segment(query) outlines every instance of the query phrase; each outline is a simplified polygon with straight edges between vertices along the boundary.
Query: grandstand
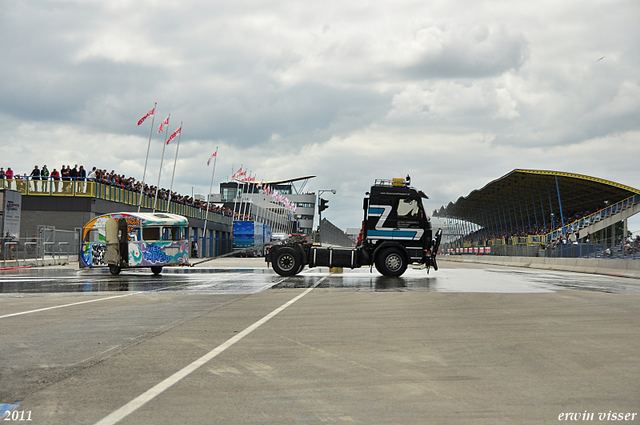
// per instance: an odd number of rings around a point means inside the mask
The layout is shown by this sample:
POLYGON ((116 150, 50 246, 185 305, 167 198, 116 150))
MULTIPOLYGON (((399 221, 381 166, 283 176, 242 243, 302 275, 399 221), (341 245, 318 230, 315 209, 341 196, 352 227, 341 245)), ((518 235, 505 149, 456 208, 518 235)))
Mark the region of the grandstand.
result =
POLYGON ((554 171, 516 169, 483 187, 433 212, 433 216, 448 223, 448 237, 444 236, 443 251, 451 253, 487 253, 502 255, 580 257, 603 257, 609 255, 630 255, 635 258, 640 247, 640 240, 628 241, 627 219, 640 211, 640 190, 608 180, 579 174, 554 171))

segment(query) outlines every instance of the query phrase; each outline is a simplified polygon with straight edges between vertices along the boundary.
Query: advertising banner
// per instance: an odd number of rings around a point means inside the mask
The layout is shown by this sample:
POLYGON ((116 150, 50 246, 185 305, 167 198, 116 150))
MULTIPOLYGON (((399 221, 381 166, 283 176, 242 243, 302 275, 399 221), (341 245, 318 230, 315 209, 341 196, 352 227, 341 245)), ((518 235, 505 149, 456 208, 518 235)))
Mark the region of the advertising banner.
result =
POLYGON ((12 190, 5 190, 0 192, 0 206, 1 210, 0 212, 2 224, 2 237, 4 238, 19 239, 21 212, 21 199, 22 195, 21 192, 12 190))

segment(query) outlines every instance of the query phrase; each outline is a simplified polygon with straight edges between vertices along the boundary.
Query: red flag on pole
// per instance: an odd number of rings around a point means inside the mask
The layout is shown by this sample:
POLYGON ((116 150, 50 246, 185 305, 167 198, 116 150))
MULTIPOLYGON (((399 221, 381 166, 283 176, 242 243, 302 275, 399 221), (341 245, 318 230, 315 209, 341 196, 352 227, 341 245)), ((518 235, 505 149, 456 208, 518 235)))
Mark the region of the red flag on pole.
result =
POLYGON ((181 127, 180 127, 173 133, 171 135, 167 140, 166 144, 168 145, 181 131, 181 127))
POLYGON ((149 111, 146 115, 139 120, 137 124, 139 126, 150 116, 154 115, 155 110, 155 106, 153 109, 149 111))
POLYGON ((217 151, 212 155, 210 156, 207 162, 207 165, 210 165, 210 161, 212 158, 217 156, 217 151))
POLYGON ((160 124, 158 132, 159 133, 163 132, 164 126, 169 124, 169 116, 160 124))

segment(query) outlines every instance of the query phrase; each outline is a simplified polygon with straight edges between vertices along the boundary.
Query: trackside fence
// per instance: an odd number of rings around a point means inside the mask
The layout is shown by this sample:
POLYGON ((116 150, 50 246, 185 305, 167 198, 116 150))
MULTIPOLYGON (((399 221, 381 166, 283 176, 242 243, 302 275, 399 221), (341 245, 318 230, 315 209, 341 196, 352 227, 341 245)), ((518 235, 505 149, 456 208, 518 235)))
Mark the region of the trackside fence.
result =
POLYGON ((39 226, 37 234, 31 237, 18 239, 5 237, 0 239, 0 267, 5 268, 10 267, 39 266, 68 263, 77 258, 79 247, 79 239, 80 235, 79 230, 75 231, 59 230, 53 227, 43 226, 39 226))
POLYGON ((608 259, 640 260, 640 242, 638 239, 634 240, 624 240, 609 238, 595 243, 568 243, 561 242, 552 244, 531 246, 529 245, 496 245, 489 247, 479 247, 447 248, 441 253, 455 255, 491 255, 515 257, 532 257, 565 258, 608 259))

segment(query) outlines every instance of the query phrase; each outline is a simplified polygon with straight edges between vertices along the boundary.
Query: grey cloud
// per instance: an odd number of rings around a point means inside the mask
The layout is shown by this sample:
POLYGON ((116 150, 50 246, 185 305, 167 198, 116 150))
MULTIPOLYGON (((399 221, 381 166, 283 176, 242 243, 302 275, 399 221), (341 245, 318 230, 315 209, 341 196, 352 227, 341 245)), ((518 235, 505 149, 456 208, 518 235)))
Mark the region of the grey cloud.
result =
POLYGON ((201 139, 221 139, 247 147, 267 143, 275 133, 280 137, 279 143, 299 150, 307 145, 325 140, 336 134, 346 134, 354 129, 368 125, 385 114, 388 97, 372 91, 354 88, 350 89, 341 89, 314 83, 307 83, 295 86, 265 89, 256 85, 253 90, 243 90, 218 96, 214 93, 207 93, 208 99, 201 98, 185 107, 182 113, 192 121, 197 128, 194 137, 201 139))
MULTIPOLYGON (((423 51, 419 58, 412 64, 402 68, 400 74, 413 79, 472 78, 495 77, 512 70, 518 70, 525 62, 529 53, 527 40, 520 34, 511 34, 503 27, 491 28, 482 27, 473 31, 469 31, 465 28, 446 31, 434 28, 431 43, 423 44, 423 51)), ((430 31, 429 27, 422 31, 430 31)))

